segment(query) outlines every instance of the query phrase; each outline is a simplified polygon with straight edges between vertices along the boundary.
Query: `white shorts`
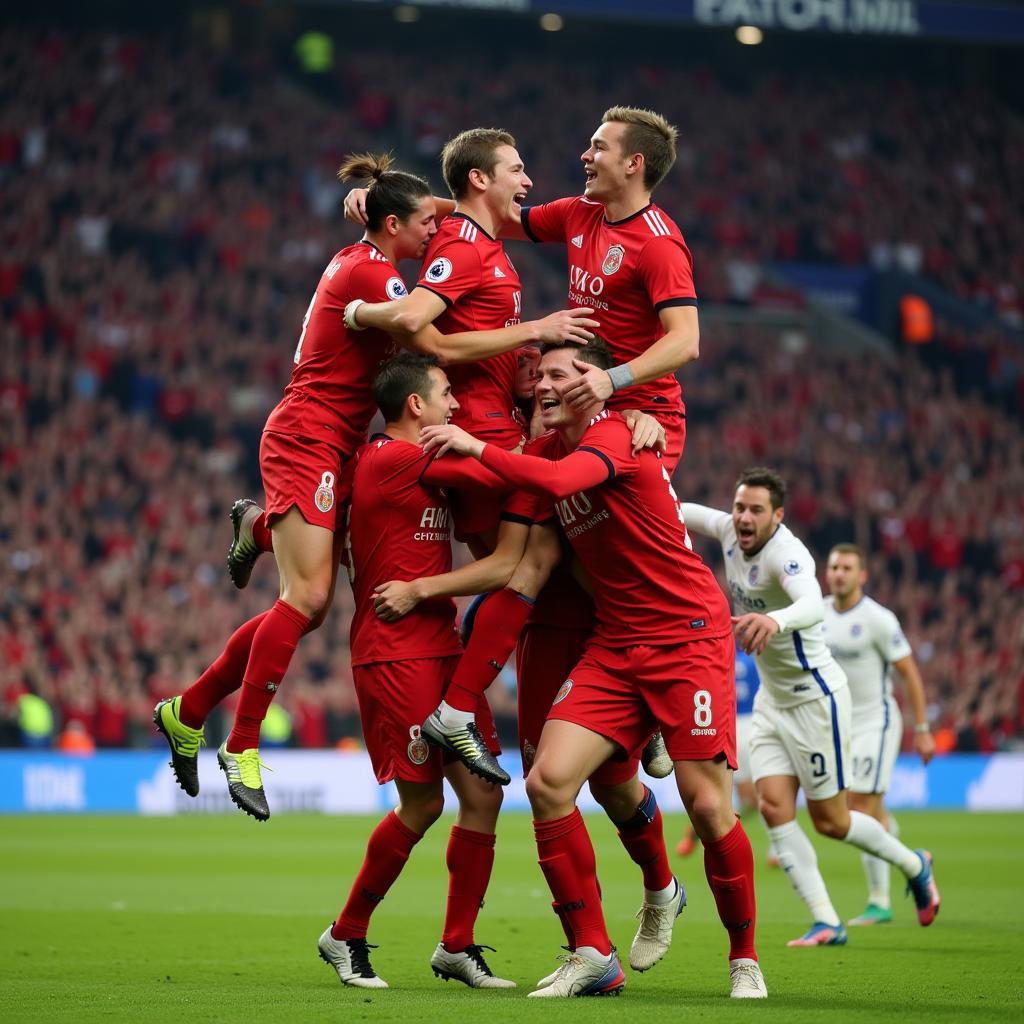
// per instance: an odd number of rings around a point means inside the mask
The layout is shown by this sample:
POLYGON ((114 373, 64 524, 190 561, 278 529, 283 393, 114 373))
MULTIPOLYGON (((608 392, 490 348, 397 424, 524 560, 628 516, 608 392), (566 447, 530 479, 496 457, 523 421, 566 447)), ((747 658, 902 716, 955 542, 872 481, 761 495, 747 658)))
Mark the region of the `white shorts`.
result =
POLYGON ((849 786, 851 716, 849 688, 844 686, 837 692, 783 710, 765 700, 755 700, 750 748, 751 772, 754 780, 776 775, 796 776, 809 800, 823 800, 834 796, 849 786))
POLYGON ((733 777, 734 782, 751 782, 750 744, 753 725, 753 714, 741 714, 736 717, 736 743, 738 767, 733 777))
POLYGON ((885 794, 889 789, 895 763, 901 747, 903 731, 903 719, 897 702, 891 696, 877 709, 879 713, 871 715, 862 715, 854 717, 851 738, 852 764, 848 786, 853 792, 867 794, 885 794))

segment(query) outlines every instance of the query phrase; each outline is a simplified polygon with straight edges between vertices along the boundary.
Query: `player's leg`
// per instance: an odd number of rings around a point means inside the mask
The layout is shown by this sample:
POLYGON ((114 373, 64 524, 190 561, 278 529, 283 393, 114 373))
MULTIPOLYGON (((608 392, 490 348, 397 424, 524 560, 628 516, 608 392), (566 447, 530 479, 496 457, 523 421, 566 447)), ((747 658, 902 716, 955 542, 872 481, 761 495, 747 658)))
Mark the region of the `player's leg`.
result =
MULTIPOLYGON (((931 854, 925 850, 912 850, 887 831, 880 821, 864 813, 849 808, 847 798, 840 791, 845 789, 845 769, 851 763, 849 742, 851 716, 849 691, 846 687, 812 704, 828 707, 832 739, 831 750, 823 741, 819 752, 812 753, 811 757, 824 771, 829 782, 819 789, 804 789, 815 795, 815 799, 808 798, 808 810, 816 829, 820 834, 846 842, 897 867, 907 879, 908 888, 914 899, 920 924, 924 926, 930 925, 939 912, 940 898, 933 876, 931 854), (830 782, 834 770, 838 789, 830 782)), ((801 705, 793 711, 801 712, 806 705, 801 705)))
POLYGON ((474 941, 474 927, 488 887, 494 860, 496 824, 503 797, 502 789, 473 775, 461 763, 453 762, 445 767, 445 774, 458 799, 458 813, 450 834, 446 854, 446 863, 449 875, 448 896, 442 939, 433 953, 431 966, 436 976, 460 981, 473 988, 514 988, 516 983, 495 976, 483 956, 484 947, 474 941))
POLYGON ((444 801, 441 781, 417 782, 395 779, 400 803, 377 826, 369 838, 363 864, 353 883, 346 901, 335 922, 321 935, 318 945, 321 958, 334 968, 343 984, 356 987, 387 988, 387 983, 377 975, 370 963, 366 937, 371 917, 401 873, 414 847, 442 812, 444 801))
POLYGON ((545 998, 611 994, 619 992, 626 982, 607 931, 601 904, 594 851, 584 821, 575 803, 582 783, 618 749, 611 740, 572 721, 550 719, 546 722, 526 786, 533 813, 539 862, 553 896, 553 905, 571 939, 571 950, 560 969, 546 979, 530 996, 545 998))
POLYGON ((642 871, 644 891, 638 918, 640 923, 630 949, 629 962, 634 971, 649 970, 664 957, 671 943, 676 919, 686 905, 686 890, 674 875, 668 861, 662 818, 654 793, 639 780, 635 757, 624 761, 613 759, 606 762, 588 779, 590 791, 615 826, 619 839, 629 856, 642 871))
POLYGON ((473 713, 480 698, 511 655, 541 589, 561 557, 561 549, 558 533, 552 525, 532 526, 527 532, 521 523, 502 521, 498 535, 498 546, 525 544, 518 564, 505 588, 491 595, 477 608, 471 636, 458 669, 440 705, 423 725, 424 735, 432 742, 453 752, 472 769, 460 746, 470 751, 476 745, 466 743, 463 735, 474 721, 473 713))
MULTIPOLYGON (((891 895, 891 871, 889 863, 869 853, 862 853, 861 857, 868 886, 868 897, 864 912, 848 922, 851 926, 867 926, 892 922, 891 895)), ((888 820, 885 814, 882 794, 856 792, 852 789, 847 791, 849 810, 866 814, 876 819, 889 831, 888 820)))

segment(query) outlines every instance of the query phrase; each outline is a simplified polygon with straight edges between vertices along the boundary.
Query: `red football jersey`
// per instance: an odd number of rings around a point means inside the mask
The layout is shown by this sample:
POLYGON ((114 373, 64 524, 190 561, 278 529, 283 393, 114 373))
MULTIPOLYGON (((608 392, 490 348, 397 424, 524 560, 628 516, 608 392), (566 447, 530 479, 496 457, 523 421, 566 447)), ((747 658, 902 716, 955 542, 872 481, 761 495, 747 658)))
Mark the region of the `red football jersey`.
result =
POLYGON ((482 464, 511 483, 551 497, 566 536, 593 582, 597 620, 594 639, 607 646, 672 645, 730 633, 729 606, 712 573, 685 541, 685 531, 672 485, 657 454, 646 450, 633 456, 631 434, 620 414, 605 410, 592 420, 576 449, 557 462, 504 451, 492 445, 485 446, 482 464))
MULTIPOLYGON (((417 286, 426 288, 442 298, 447 308, 433 323, 444 334, 497 329, 519 323, 522 315, 522 288, 518 274, 505 252, 504 247, 464 214, 456 213, 445 219, 431 242, 417 286)), ((460 407, 453 421, 471 433, 510 449, 519 445, 523 435, 522 425, 514 414, 517 356, 511 352, 473 363, 445 367, 460 407)))
MULTIPOLYGON (((601 324, 599 330, 619 362, 627 362, 644 353, 664 332, 658 314, 664 307, 697 304, 693 280, 691 255, 677 225, 653 203, 624 221, 607 222, 603 205, 582 197, 570 197, 522 210, 522 224, 529 238, 539 242, 564 242, 567 247, 569 283, 568 306, 592 306, 601 324)), ((674 375, 668 375, 653 382, 624 389, 608 400, 615 408, 638 408, 654 412, 660 407, 682 408, 681 389, 674 375)))
POLYGON ((354 666, 375 662, 444 657, 460 653, 461 648, 455 625, 455 604, 450 598, 422 602, 410 613, 396 622, 384 622, 374 611, 372 595, 376 585, 391 580, 408 580, 452 571, 452 559, 450 515, 444 490, 423 485, 419 476, 432 458, 416 445, 377 434, 357 452, 346 542, 349 570, 355 604, 350 635, 351 660, 354 666))
POLYGON ((352 299, 361 298, 369 302, 382 302, 403 297, 407 289, 395 266, 371 243, 362 241, 337 252, 325 270, 306 312, 294 357, 294 368, 283 398, 269 416, 265 430, 308 437, 331 444, 350 456, 366 439, 367 430, 377 407, 372 391, 372 381, 381 363, 398 350, 386 333, 371 329, 350 333, 343 323, 344 308, 352 299))
MULTIPOLYGON (((594 625, 594 603, 590 595, 572 575, 571 565, 574 554, 567 552, 562 562, 557 565, 538 595, 528 620, 529 625, 544 625, 576 630, 581 629, 591 630, 594 625)), ((549 431, 529 441, 523 450, 527 454, 551 460, 559 459, 564 453, 559 436, 555 431, 549 431)), ((538 522, 554 516, 554 510, 548 506, 545 510, 546 515, 537 515, 538 522)))

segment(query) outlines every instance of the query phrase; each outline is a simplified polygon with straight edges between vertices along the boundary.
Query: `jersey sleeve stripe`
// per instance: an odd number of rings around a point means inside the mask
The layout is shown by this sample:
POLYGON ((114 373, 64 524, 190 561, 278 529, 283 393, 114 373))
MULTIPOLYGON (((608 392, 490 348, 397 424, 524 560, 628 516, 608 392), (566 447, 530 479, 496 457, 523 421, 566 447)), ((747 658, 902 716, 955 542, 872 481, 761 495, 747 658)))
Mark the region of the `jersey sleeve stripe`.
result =
POLYGON ((659 236, 669 235, 669 231, 660 223, 654 217, 652 211, 648 211, 643 214, 644 220, 654 235, 659 236))
POLYGON ((448 306, 453 305, 453 301, 442 293, 427 285, 420 283, 415 287, 422 288, 438 296, 448 306))
POLYGON ((683 297, 663 300, 655 304, 654 308, 656 312, 662 309, 671 307, 690 306, 696 307, 699 303, 696 297, 683 297))
POLYGON ((577 451, 585 451, 594 454, 604 462, 608 470, 608 480, 615 478, 615 469, 613 464, 609 458, 602 452, 590 446, 581 446, 577 451))
POLYGON ((524 230, 529 239, 536 243, 540 243, 541 241, 535 234, 530 227, 529 222, 529 216, 532 208, 523 208, 521 215, 521 223, 524 230))
POLYGON ((666 234, 670 234, 671 230, 665 222, 660 211, 654 210, 651 214, 652 216, 663 229, 666 234))

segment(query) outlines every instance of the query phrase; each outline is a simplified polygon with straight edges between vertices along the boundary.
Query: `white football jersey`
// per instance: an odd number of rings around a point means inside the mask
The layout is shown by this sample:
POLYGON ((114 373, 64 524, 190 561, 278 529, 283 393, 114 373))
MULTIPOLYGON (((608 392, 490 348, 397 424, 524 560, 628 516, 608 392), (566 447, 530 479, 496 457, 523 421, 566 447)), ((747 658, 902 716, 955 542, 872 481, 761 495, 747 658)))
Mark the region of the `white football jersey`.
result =
POLYGON ((832 596, 825 599, 824 639, 846 675, 850 686, 854 716, 859 717, 876 712, 883 717, 887 698, 892 694, 891 664, 911 654, 912 650, 895 615, 891 611, 865 595, 856 605, 842 613, 835 609, 832 596))
MULTIPOLYGON (((820 594, 813 560, 807 548, 784 524, 780 524, 771 538, 755 556, 747 558, 739 548, 731 514, 686 502, 682 506, 687 528, 716 538, 722 544, 727 580, 736 615, 750 612, 767 613, 787 608, 794 603, 780 581, 786 576, 812 581, 820 594)), ((825 645, 820 620, 811 626, 779 631, 756 659, 761 685, 758 699, 768 699, 779 708, 790 707, 834 692, 846 686, 845 675, 825 645)))

